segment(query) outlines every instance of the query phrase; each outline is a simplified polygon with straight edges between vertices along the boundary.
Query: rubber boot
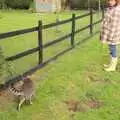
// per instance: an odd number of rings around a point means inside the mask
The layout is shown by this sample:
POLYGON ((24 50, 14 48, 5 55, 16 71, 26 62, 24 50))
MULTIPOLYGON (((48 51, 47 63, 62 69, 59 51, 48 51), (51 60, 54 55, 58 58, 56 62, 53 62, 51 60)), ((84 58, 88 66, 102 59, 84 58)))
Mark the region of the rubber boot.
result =
POLYGON ((103 66, 104 68, 108 68, 111 64, 112 58, 112 56, 109 56, 109 58, 110 60, 108 64, 104 64, 103 66))
POLYGON ((109 72, 110 71, 116 71, 116 68, 118 60, 116 56, 115 58, 113 57, 112 56, 111 62, 109 66, 110 67, 105 68, 104 70, 109 72))

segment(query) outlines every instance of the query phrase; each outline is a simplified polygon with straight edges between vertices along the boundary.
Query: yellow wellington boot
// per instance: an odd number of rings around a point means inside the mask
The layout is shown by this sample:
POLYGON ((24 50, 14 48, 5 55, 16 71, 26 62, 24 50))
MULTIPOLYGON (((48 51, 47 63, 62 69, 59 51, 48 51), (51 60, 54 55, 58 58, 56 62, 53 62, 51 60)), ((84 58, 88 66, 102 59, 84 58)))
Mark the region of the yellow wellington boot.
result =
POLYGON ((111 63, 110 63, 109 67, 105 68, 104 69, 104 70, 109 72, 110 71, 116 71, 116 68, 118 60, 117 57, 115 58, 112 57, 111 63))
POLYGON ((108 68, 111 64, 111 60, 108 64, 103 64, 104 69, 105 68, 108 68))
POLYGON ((110 61, 109 62, 108 64, 103 64, 104 69, 105 68, 107 68, 111 65, 112 57, 112 56, 109 56, 110 61))

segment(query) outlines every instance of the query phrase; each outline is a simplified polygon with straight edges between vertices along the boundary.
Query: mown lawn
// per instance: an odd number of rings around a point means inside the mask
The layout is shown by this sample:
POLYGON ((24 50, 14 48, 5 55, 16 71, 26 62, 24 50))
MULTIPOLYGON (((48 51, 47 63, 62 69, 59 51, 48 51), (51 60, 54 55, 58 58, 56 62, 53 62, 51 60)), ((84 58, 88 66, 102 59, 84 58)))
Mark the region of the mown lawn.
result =
MULTIPOLYGON (((4 95, 4 97, 0 96, 0 120, 61 120, 106 120, 120 120, 120 95, 119 91, 120 87, 119 88, 120 81, 119 76, 120 68, 118 63, 117 72, 110 72, 110 73, 103 71, 103 63, 108 62, 108 51, 107 46, 101 47, 99 40, 99 33, 84 42, 82 42, 69 52, 64 55, 53 61, 46 67, 36 72, 33 77, 32 77, 36 84, 36 97, 33 102, 33 105, 29 106, 30 105, 24 105, 19 113, 16 109, 17 103, 4 95)), ((22 40, 19 37, 12 39, 13 43, 11 48, 10 44, 11 44, 10 40, 7 40, 1 43, 4 49, 6 56, 15 53, 16 48, 17 51, 27 49, 36 45, 37 41, 33 42, 33 39, 37 38, 36 33, 32 39, 27 41, 26 38, 32 38, 31 36, 25 37, 24 35, 22 40), (18 40, 19 41, 17 46, 16 44, 18 40), (25 42, 21 42, 23 40, 25 42)), ((13 29, 15 24, 21 28, 20 21, 22 21, 23 26, 27 27, 31 27, 38 20, 40 16, 35 18, 36 14, 24 13, 20 12, 6 13, 1 12, 0 15, 8 17, 12 19, 15 16, 21 20, 15 22, 11 21, 13 25, 13 29), (25 22, 28 17, 30 22, 25 22)), ((15 66, 12 68, 18 71, 23 71, 27 68, 34 66, 34 64, 37 64, 37 60, 34 56, 30 56, 25 59, 19 60, 19 64, 17 63, 11 63, 15 66)), ((66 41, 45 51, 45 59, 59 51, 66 48, 70 46, 69 40, 66 41)), ((89 30, 87 30, 77 35, 75 39, 76 43, 80 42, 85 38, 89 36, 89 30)), ((50 37, 54 37, 59 35, 55 33, 55 29, 52 31, 48 31, 43 34, 49 38, 53 31, 54 35, 50 37)), ((52 15, 48 14, 50 18, 46 20, 46 24, 48 20, 50 22, 54 21, 55 17, 51 17, 52 15)), ((63 31, 60 35, 64 35, 62 34, 68 31, 65 30, 70 26, 66 27, 58 28, 63 31)), ((70 16, 72 14, 66 13, 62 13, 63 19, 70 16)), ((95 26, 94 33, 99 29, 99 26, 95 26)), ((88 19, 84 20, 80 22, 86 24, 88 21, 88 19)), ((5 30, 4 26, 4 31, 10 31, 7 25, 5 30)), ((45 42, 50 40, 46 38, 45 42)), ((5 20, 0 19, 3 23, 5 20)), ((1 25, 6 26, 0 22, 0 23, 1 25)), ((42 19, 47 17, 45 15, 42 19)), ((10 26, 11 31, 12 30, 12 26, 10 26)), ((0 29, 1 33, 3 31, 0 29)), ((95 17, 98 18, 98 15, 95 17)), ((8 23, 10 22, 8 19, 8 23)))
MULTIPOLYGON (((0 11, 0 33, 8 32, 17 30, 22 29, 29 28, 37 26, 38 22, 38 20, 42 20, 43 24, 46 24, 56 22, 56 19, 59 15, 61 20, 69 18, 72 16, 72 13, 75 13, 79 15, 86 13, 88 11, 84 12, 83 11, 77 12, 69 12, 71 13, 66 12, 59 14, 45 13, 47 14, 39 13, 30 13, 26 11, 9 11, 11 12, 4 11, 0 11)), ((14 55, 18 53, 22 52, 31 48, 37 47, 38 45, 38 39, 37 32, 27 34, 8 38, 0 42, 1 47, 2 46, 4 53, 6 57, 9 56, 14 55)), ((38 53, 36 53, 31 56, 28 56, 16 61, 11 63, 13 67, 13 69, 18 69, 12 71, 16 71, 16 74, 20 73, 23 71, 25 71, 36 65, 37 65, 38 61, 38 57, 37 59, 38 53), (21 67, 21 63, 22 61, 22 65, 25 67, 21 67), (28 61, 29 59, 29 63, 28 65, 28 61), (17 63, 17 67, 16 65, 17 63)), ((44 44, 59 37, 66 35, 66 34, 71 32, 71 23, 61 26, 58 29, 62 32, 57 33, 55 28, 44 30, 43 33, 44 44)), ((69 39, 65 41, 65 42, 58 45, 58 44, 51 48, 50 49, 48 48, 44 50, 44 60, 48 59, 50 56, 55 54, 55 52, 59 52, 61 48, 62 49, 70 44, 69 39), (54 49, 57 48, 56 50, 54 49)), ((82 20, 82 24, 84 21, 84 24, 88 23, 87 18, 85 22, 84 20, 86 19, 82 20)))

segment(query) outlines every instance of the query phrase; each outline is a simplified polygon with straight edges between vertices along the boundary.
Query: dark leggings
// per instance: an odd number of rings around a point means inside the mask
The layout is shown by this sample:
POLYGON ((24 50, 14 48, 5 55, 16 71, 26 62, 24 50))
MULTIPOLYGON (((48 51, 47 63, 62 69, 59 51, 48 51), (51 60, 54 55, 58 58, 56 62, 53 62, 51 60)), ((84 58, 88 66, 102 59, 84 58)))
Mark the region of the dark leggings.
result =
POLYGON ((109 48, 111 56, 113 57, 117 57, 117 52, 116 45, 113 45, 109 44, 109 48))

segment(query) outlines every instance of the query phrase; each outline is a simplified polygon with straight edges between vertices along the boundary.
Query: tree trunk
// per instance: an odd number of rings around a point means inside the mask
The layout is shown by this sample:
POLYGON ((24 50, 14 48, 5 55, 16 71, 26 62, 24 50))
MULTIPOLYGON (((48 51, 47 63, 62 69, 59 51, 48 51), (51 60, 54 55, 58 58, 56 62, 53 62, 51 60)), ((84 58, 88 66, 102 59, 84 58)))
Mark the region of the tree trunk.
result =
POLYGON ((63 10, 68 9, 72 8, 71 7, 71 0, 61 0, 61 5, 63 10))

